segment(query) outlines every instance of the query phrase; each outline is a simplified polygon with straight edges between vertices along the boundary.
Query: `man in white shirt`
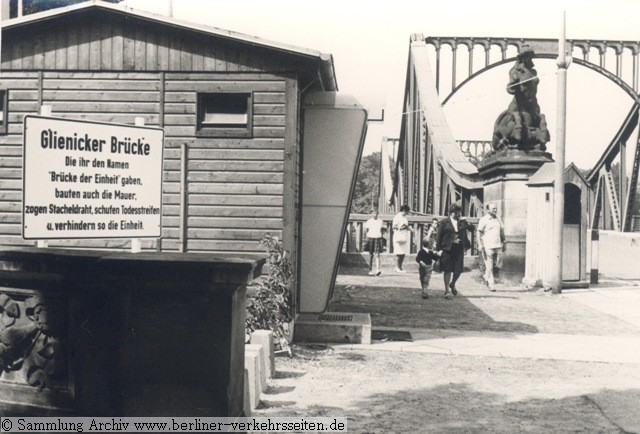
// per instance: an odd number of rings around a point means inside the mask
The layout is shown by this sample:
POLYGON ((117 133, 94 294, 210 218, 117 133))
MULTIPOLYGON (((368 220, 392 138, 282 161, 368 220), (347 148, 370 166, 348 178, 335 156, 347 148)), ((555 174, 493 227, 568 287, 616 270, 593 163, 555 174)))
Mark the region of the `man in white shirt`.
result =
POLYGON ((497 216, 497 207, 495 203, 490 203, 487 207, 487 214, 481 218, 478 224, 479 242, 481 251, 484 253, 485 265, 485 273, 484 278, 488 286, 490 291, 495 291, 494 269, 500 262, 501 253, 505 251, 506 248, 504 230, 501 220, 497 216))

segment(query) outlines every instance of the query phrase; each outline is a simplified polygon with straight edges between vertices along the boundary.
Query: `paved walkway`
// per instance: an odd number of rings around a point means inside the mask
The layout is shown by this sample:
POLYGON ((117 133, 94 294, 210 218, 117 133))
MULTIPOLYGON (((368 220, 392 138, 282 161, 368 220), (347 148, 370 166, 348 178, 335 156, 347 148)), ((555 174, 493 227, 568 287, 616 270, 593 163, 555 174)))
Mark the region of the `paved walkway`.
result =
POLYGON ((417 273, 398 274, 386 273, 379 277, 369 277, 364 269, 348 275, 341 269, 330 311, 371 313, 373 329, 410 331, 413 342, 375 341, 370 345, 298 346, 295 359, 277 359, 279 376, 270 382, 270 388, 257 415, 317 416, 330 415, 348 416, 351 432, 640 432, 640 282, 602 278, 601 284, 585 290, 566 290, 560 295, 501 284, 494 294, 479 282, 477 271, 465 273, 457 285, 460 294, 452 300, 444 300, 442 274, 433 274, 431 298, 421 300, 417 273))
MULTIPOLYGON (((584 335, 553 333, 521 333, 510 331, 482 331, 447 329, 434 329, 395 327, 375 327, 384 330, 402 330, 409 331, 413 338, 413 342, 374 341, 373 345, 342 345, 346 348, 427 353, 543 359, 640 364, 640 283, 624 281, 605 281, 603 285, 596 285, 586 290, 565 290, 562 295, 551 295, 550 305, 555 297, 568 300, 583 312, 595 311, 638 328, 635 334, 631 329, 622 335, 615 333, 604 335, 584 335)), ((497 297, 504 293, 518 293, 503 286, 497 297)), ((476 295, 484 290, 474 284, 472 293, 476 295)), ((565 317, 564 321, 571 321, 573 317, 565 317)), ((489 292, 486 297, 493 297, 489 292)), ((520 299, 526 296, 520 294, 520 299)), ((451 300, 452 305, 457 300, 451 300)))
POLYGON ((353 345, 344 345, 344 347, 353 349, 394 351, 496 357, 525 358, 635 364, 640 365, 640 337, 582 336, 554 334, 517 335, 515 336, 497 332, 489 333, 474 332, 470 333, 426 331, 409 329, 415 341, 409 343, 403 342, 374 342, 373 346, 353 345))

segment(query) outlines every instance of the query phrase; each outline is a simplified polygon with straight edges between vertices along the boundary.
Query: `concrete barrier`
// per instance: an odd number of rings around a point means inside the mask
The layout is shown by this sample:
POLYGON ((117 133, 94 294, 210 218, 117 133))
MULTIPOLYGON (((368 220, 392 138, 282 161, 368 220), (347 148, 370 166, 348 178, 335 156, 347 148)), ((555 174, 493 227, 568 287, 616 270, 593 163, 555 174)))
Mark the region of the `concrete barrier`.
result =
POLYGON ((250 389, 249 382, 249 371, 245 367, 244 372, 244 383, 243 406, 243 410, 244 416, 248 417, 252 414, 250 389))
POLYGON ((261 367, 260 352, 253 349, 245 349, 245 368, 248 372, 247 386, 249 393, 250 410, 252 410, 258 407, 261 391, 260 375, 261 367))
POLYGON ((265 353, 264 362, 264 371, 266 374, 267 378, 275 378, 275 353, 273 332, 269 330, 256 330, 251 335, 251 344, 261 345, 263 348, 265 353))
POLYGON ((259 369, 260 391, 262 392, 266 391, 267 387, 267 374, 264 367, 265 367, 266 350, 262 345, 250 344, 246 344, 245 347, 245 353, 250 352, 257 352, 259 364, 258 369, 259 369))
POLYGON ((600 274, 611 277, 626 279, 640 279, 640 238, 640 233, 626 233, 611 231, 599 231, 600 236, 599 241, 599 270, 600 274))

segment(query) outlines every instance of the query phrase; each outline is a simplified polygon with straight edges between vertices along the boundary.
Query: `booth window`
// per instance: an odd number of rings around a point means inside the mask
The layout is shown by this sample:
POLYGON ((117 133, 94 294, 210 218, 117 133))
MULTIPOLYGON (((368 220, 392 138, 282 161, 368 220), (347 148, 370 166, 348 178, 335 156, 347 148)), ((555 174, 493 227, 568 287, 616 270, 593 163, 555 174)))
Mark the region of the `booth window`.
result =
POLYGON ((250 137, 252 133, 252 114, 251 110, 252 104, 252 97, 251 93, 200 93, 198 96, 198 114, 197 135, 211 137, 250 137))
POLYGON ((8 113, 7 109, 8 105, 7 90, 5 89, 0 89, 0 134, 6 134, 8 131, 8 113))

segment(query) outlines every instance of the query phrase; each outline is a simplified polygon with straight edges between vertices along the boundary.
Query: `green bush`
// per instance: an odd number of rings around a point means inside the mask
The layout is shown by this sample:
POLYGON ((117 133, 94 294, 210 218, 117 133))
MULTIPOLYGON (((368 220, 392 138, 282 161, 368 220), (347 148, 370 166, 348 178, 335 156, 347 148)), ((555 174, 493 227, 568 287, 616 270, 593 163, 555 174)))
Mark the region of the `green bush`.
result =
POLYGON ((266 249, 268 256, 268 273, 260 279, 254 295, 247 300, 246 330, 248 334, 256 330, 273 330, 275 343, 283 350, 288 350, 291 339, 289 324, 293 318, 291 303, 291 289, 293 281, 293 271, 288 252, 284 249, 281 241, 276 237, 265 235, 259 244, 266 249))

